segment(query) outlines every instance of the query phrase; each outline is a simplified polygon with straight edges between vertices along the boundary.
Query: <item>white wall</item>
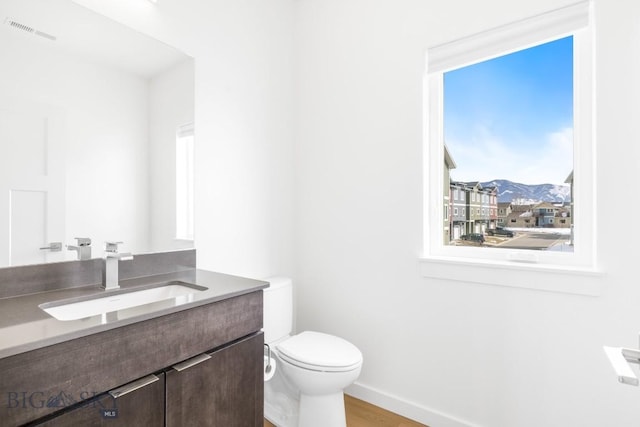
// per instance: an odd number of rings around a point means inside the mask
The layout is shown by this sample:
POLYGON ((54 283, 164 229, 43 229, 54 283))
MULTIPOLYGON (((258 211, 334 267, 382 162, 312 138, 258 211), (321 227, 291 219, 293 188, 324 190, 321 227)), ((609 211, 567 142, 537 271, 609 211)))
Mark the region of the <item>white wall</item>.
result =
POLYGON ((417 259, 421 252, 422 212, 422 82, 425 48, 574 2, 545 0, 534 2, 503 0, 474 1, 300 0, 296 14, 298 122, 296 145, 296 275, 299 329, 314 329, 342 335, 360 347, 366 359, 361 377, 351 392, 415 417, 430 425, 527 426, 630 426, 639 424, 640 389, 618 384, 601 347, 605 344, 638 347, 640 288, 636 273, 637 256, 623 245, 636 246, 639 232, 622 222, 620 204, 630 216, 640 205, 627 182, 635 182, 640 159, 638 150, 640 83, 640 3, 596 0, 597 64, 598 251, 605 274, 601 284, 602 294, 595 298, 421 278, 417 259))
MULTIPOLYGON (((38 105, 48 105, 60 110, 66 119, 65 159, 66 167, 66 202, 65 209, 66 235, 57 237, 65 244, 75 244, 74 237, 90 237, 93 241, 93 256, 100 256, 104 240, 126 239, 127 249, 135 252, 146 251, 149 245, 148 220, 148 115, 148 85, 146 79, 85 61, 52 49, 49 41, 7 32, 0 39, 2 58, 0 69, 0 91, 3 101, 17 99, 38 105)), ((63 256, 67 259, 75 259, 77 253, 65 250, 63 256)))
POLYGON ((192 241, 176 240, 176 132, 178 127, 194 121, 194 59, 186 59, 185 61, 172 67, 153 77, 150 82, 149 91, 149 157, 150 185, 149 204, 150 252, 172 249, 193 247, 192 241))

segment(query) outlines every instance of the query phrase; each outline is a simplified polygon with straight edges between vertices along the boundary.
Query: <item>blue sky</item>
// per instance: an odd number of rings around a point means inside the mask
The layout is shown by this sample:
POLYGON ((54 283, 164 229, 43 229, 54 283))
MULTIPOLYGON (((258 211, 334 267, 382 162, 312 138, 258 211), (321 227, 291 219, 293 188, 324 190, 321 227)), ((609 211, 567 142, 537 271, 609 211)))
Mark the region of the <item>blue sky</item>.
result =
POLYGON ((488 181, 494 179, 506 179, 527 184, 562 184, 572 170, 573 154, 573 37, 568 37, 448 72, 444 75, 444 126, 445 142, 458 168, 451 171, 451 179, 462 181, 488 181))

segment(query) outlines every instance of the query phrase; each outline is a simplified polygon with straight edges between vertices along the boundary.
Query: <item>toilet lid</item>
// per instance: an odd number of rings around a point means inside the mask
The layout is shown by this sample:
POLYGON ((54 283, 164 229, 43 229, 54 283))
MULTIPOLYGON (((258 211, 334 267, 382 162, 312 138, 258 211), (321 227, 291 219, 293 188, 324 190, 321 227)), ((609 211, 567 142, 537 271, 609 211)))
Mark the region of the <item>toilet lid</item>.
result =
POLYGON ((357 368, 362 362, 362 355, 358 348, 349 342, 341 338, 335 336, 317 332, 305 331, 288 339, 277 345, 277 350, 281 358, 297 366, 309 369, 323 371, 348 371, 357 368))

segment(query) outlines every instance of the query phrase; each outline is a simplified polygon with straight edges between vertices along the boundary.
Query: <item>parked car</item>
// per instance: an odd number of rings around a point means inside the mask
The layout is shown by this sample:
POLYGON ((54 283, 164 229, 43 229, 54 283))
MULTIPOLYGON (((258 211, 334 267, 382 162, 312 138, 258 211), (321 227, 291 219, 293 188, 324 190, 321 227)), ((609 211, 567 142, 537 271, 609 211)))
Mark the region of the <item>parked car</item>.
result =
POLYGON ((514 233, 512 231, 501 228, 499 227, 495 229, 489 229, 486 231, 487 235, 493 236, 497 236, 514 237, 514 233))
POLYGON ((479 233, 472 233, 470 234, 462 235, 460 238, 461 240, 466 241, 474 242, 482 244, 486 241, 485 240, 484 235, 479 233))

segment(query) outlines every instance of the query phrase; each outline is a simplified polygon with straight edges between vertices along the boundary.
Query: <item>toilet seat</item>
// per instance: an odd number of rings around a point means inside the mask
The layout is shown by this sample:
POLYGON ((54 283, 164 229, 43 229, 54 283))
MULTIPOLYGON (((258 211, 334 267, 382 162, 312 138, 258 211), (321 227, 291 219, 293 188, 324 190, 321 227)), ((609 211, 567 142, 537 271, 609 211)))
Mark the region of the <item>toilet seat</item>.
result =
POLYGON ((362 364, 362 355, 358 348, 349 342, 341 338, 332 335, 316 332, 306 331, 285 340, 276 346, 279 356, 284 360, 298 367, 315 371, 328 372, 344 372, 356 369, 362 364))

